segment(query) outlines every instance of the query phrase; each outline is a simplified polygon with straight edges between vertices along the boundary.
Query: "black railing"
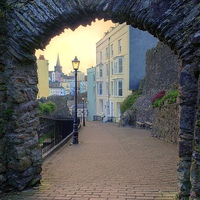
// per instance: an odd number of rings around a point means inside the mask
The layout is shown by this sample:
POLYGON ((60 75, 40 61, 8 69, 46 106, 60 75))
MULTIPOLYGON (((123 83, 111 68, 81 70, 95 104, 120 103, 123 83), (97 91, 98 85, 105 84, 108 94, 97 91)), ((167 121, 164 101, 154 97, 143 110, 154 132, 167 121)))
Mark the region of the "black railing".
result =
POLYGON ((102 116, 94 115, 93 117, 93 121, 103 121, 103 117, 102 116))
MULTIPOLYGON (((67 137, 73 132, 73 123, 74 119, 72 118, 59 118, 61 119, 48 118, 40 117, 40 123, 39 140, 39 144, 42 148, 42 153, 44 154, 58 144, 67 137)), ((80 124, 80 120, 78 117, 78 125, 80 124)))
MULTIPOLYGON (((94 115, 93 117, 93 121, 104 121, 104 117, 106 116, 94 115)), ((119 121, 119 118, 113 117, 107 117, 107 121, 104 122, 111 122, 116 123, 117 121, 118 119, 119 121)))
POLYGON ((111 122, 116 123, 116 117, 108 117, 107 120, 107 122, 111 122))

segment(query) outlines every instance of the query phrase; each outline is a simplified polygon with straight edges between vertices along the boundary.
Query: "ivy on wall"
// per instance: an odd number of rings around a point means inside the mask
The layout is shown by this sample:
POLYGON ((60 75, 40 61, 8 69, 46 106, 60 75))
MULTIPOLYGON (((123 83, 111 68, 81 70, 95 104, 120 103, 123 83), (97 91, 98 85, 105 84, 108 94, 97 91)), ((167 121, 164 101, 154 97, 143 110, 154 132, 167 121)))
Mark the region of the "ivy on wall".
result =
POLYGON ((166 93, 165 94, 163 97, 155 99, 155 100, 152 105, 153 107, 154 108, 163 106, 165 103, 170 104, 176 103, 178 95, 178 90, 173 90, 175 91, 171 91, 166 93))
POLYGON ((140 91, 135 91, 133 95, 130 95, 126 97, 126 98, 122 103, 120 109, 122 115, 125 111, 130 109, 132 105, 136 102, 137 98, 143 93, 140 91))

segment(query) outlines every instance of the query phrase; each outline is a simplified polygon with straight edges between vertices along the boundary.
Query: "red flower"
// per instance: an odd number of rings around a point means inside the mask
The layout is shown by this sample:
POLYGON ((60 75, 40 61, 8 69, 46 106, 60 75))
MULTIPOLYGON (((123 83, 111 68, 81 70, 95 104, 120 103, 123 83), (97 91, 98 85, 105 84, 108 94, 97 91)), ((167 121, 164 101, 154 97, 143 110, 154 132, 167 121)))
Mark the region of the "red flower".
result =
POLYGON ((157 93, 152 100, 152 104, 153 104, 155 100, 161 98, 165 95, 165 91, 160 91, 162 92, 157 93))

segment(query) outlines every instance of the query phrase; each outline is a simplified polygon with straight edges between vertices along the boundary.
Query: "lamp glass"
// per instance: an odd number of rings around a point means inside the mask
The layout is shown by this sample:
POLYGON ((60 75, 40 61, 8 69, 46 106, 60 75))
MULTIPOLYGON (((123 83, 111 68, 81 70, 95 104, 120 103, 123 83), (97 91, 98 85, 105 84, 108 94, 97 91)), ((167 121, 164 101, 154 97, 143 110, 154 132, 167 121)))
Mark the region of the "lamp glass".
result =
POLYGON ((80 62, 77 58, 77 56, 75 56, 74 60, 72 60, 73 69, 76 70, 78 70, 80 63, 80 62))

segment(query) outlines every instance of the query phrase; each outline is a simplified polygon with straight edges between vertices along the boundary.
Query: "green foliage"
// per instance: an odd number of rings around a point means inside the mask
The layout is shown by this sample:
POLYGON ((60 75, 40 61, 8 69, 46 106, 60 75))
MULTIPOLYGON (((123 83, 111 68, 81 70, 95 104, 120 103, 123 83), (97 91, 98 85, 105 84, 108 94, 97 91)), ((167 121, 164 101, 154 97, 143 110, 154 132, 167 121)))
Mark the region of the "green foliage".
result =
POLYGON ((56 104, 50 101, 49 101, 46 103, 39 102, 39 114, 42 115, 49 115, 54 111, 55 111, 57 107, 56 104))
POLYGON ((133 95, 126 96, 128 97, 122 102, 120 110, 122 115, 126 110, 129 110, 133 104, 134 104, 137 99, 141 94, 141 92, 135 91, 133 95))
POLYGON ((171 104, 176 103, 176 102, 178 95, 178 90, 174 90, 174 91, 169 92, 165 94, 162 98, 156 99, 153 104, 153 108, 160 107, 165 104, 164 103, 165 101, 167 104, 171 104))
POLYGON ((54 131, 52 131, 48 132, 47 134, 45 134, 40 138, 39 139, 38 143, 41 144, 47 139, 52 139, 50 138, 54 137, 54 131))

